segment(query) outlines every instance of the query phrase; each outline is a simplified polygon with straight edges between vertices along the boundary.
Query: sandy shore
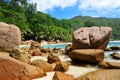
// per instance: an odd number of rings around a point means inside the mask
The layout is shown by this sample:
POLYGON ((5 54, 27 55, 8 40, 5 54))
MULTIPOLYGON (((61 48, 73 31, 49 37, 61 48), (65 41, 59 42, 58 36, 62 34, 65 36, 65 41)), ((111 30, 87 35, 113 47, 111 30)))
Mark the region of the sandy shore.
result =
MULTIPOLYGON (((65 73, 71 74, 75 76, 75 78, 76 78, 89 72, 91 72, 97 70, 97 68, 96 67, 92 68, 88 68, 77 66, 75 66, 71 65, 70 67, 69 65, 69 70, 66 72, 65 73)), ((41 78, 35 79, 32 80, 52 80, 53 76, 55 72, 54 71, 52 72, 47 72, 47 76, 41 78)), ((68 61, 66 62, 71 61, 70 58, 66 57, 68 56, 63 55, 59 55, 59 57, 61 60, 62 61, 68 61)), ((46 61, 47 61, 47 57, 43 56, 45 57, 37 56, 33 56, 31 60, 32 61, 36 59, 42 59, 46 61)))
MULTIPOLYGON (((66 73, 74 75, 75 77, 76 78, 85 74, 89 72, 91 72, 97 70, 97 68, 87 68, 74 66, 69 66, 69 69, 66 73)), ((41 78, 33 79, 34 80, 52 80, 53 76, 55 72, 54 71, 52 72, 47 72, 47 76, 41 78)))
MULTIPOLYGON (((66 72, 65 73, 71 74, 75 76, 75 78, 76 78, 85 74, 96 70, 99 69, 97 66, 90 67, 88 68, 79 66, 71 65, 70 67, 69 65, 69 70, 66 72)), ((112 52, 105 52, 105 56, 104 61, 118 62, 120 62, 120 60, 116 60, 111 58, 110 54, 114 53, 112 52)), ((47 72, 47 76, 41 78, 35 79, 32 80, 52 80, 53 76, 55 72, 54 71, 52 72, 47 72)), ((58 55, 62 62, 63 61, 67 61, 68 62, 72 60, 65 55, 59 54, 58 55)), ((47 61, 47 57, 43 56, 45 57, 39 56, 33 56, 31 60, 32 61, 36 59, 42 59, 46 61, 47 61)), ((120 53, 120 51, 116 51, 119 53, 120 53)))

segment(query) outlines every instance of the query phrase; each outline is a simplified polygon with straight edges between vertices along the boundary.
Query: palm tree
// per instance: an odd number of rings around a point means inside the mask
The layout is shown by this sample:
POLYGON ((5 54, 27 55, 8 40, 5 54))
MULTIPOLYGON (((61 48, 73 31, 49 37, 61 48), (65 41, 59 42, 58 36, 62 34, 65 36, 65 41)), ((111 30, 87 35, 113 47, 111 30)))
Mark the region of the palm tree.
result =
POLYGON ((26 7, 27 5, 27 0, 10 0, 10 5, 12 8, 13 9, 17 6, 26 7))

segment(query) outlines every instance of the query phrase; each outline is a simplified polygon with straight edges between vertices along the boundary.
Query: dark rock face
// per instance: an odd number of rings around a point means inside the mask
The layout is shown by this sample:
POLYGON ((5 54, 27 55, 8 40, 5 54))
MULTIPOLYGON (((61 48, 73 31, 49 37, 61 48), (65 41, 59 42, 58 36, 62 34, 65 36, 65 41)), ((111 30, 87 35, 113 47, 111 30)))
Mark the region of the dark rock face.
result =
POLYGON ((41 70, 42 68, 44 72, 46 72, 53 71, 53 67, 47 62, 41 59, 38 59, 33 61, 32 60, 31 65, 33 65, 39 67, 41 70))
POLYGON ((63 72, 56 71, 54 75, 52 80, 75 80, 74 76, 69 74, 61 73, 63 72))
POLYGON ((107 69, 120 69, 120 62, 100 62, 99 65, 99 67, 107 69))
POLYGON ((0 48, 6 50, 7 49, 11 49, 17 47, 18 47, 21 42, 21 33, 19 29, 19 28, 14 25, 9 24, 11 25, 1 22, 0 23, 0 48))
POLYGON ((28 64, 22 62, 6 55, 5 54, 1 54, 0 57, 0 80, 32 80, 32 79, 41 77, 45 76, 45 75, 44 71, 40 69, 37 67, 32 66, 28 64))
POLYGON ((104 51, 100 49, 79 49, 77 50, 73 50, 69 55, 70 58, 74 61, 84 61, 94 63, 98 63, 102 61, 103 61, 104 57, 104 51))
POLYGON ((77 30, 73 33, 72 42, 72 47, 73 51, 75 49, 105 49, 109 41, 111 32, 112 29, 108 27, 93 27, 89 28, 87 27, 85 28, 81 28, 77 30))
POLYGON ((111 46, 110 49, 113 50, 120 50, 120 47, 118 46, 111 46))
POLYGON ((120 70, 120 69, 109 69, 107 70, 99 70, 92 72, 89 73, 76 79, 77 80, 120 80, 120 72, 119 74, 120 70))
POLYGON ((54 70, 57 71, 65 72, 68 71, 69 67, 69 64, 66 62, 59 62, 61 63, 57 63, 54 70))
POLYGON ((65 47, 65 54, 68 55, 72 50, 72 46, 73 45, 69 44, 65 47))

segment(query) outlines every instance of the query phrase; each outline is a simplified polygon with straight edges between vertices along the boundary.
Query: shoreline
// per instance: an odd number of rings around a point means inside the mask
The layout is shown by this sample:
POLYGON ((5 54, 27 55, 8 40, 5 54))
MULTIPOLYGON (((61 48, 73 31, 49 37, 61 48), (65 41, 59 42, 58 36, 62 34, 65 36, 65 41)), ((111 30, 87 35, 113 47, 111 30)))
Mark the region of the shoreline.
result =
MULTIPOLYGON (((72 42, 68 42, 64 43, 66 42, 60 43, 52 43, 44 42, 46 43, 42 42, 44 43, 40 43, 41 48, 42 47, 46 45, 48 46, 53 45, 57 45, 68 44, 72 44, 72 42)), ((18 46, 20 47, 18 48, 30 48, 30 44, 22 44, 18 46)), ((116 41, 109 41, 109 43, 108 44, 119 42, 120 42, 120 40, 116 41)), ((110 46, 108 46, 108 47, 109 47, 110 46)))
MULTIPOLYGON (((72 44, 72 42, 67 42, 55 43, 51 43, 47 42, 49 43, 40 43, 43 44, 72 44)), ((120 40, 116 40, 114 41, 108 41, 111 42, 120 42, 120 40)))
POLYGON ((117 41, 117 40, 113 41, 108 41, 111 42, 120 42, 120 40, 117 41))

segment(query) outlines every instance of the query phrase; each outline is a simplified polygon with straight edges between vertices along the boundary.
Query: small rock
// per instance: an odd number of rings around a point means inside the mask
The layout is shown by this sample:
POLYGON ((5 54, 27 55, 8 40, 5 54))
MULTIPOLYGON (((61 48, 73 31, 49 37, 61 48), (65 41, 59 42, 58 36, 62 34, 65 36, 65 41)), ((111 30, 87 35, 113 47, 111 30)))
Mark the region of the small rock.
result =
POLYGON ((28 51, 28 55, 29 54, 32 56, 41 56, 43 54, 39 51, 41 50, 37 48, 38 49, 33 49, 28 51))
POLYGON ((105 51, 111 51, 113 49, 109 48, 106 48, 105 51))
POLYGON ((50 53, 52 51, 48 48, 49 49, 45 48, 41 48, 41 50, 40 51, 44 53, 50 53))
POLYGON ((41 59, 38 59, 33 61, 32 60, 31 65, 33 65, 39 67, 41 70, 42 68, 44 72, 46 72, 53 71, 53 67, 47 62, 41 59))
POLYGON ((120 54, 118 53, 114 53, 110 55, 113 57, 111 58, 115 59, 120 60, 120 54))
POLYGON ((54 53, 58 53, 59 49, 55 48, 53 50, 54 53))
POLYGON ((61 49, 60 48, 60 53, 65 54, 66 54, 66 51, 61 49))
POLYGON ((69 67, 69 64, 66 62, 59 62, 61 63, 57 63, 54 69, 55 71, 59 71, 64 72, 68 71, 69 67))
POLYGON ((56 43, 60 43, 61 41, 60 40, 56 40, 56 43))
POLYGON ((48 62, 48 63, 52 64, 50 63, 60 62, 61 61, 59 57, 53 54, 49 54, 47 58, 48 62))
POLYGON ((69 44, 65 47, 65 52, 66 50, 65 54, 68 55, 72 50, 72 46, 73 45, 69 44))
POLYGON ((72 46, 73 45, 69 44, 65 47, 65 50, 69 50, 72 46))
POLYGON ((36 42, 37 41, 33 41, 32 40, 30 49, 33 49, 40 48, 40 43, 36 42))
POLYGON ((75 80, 74 76, 70 74, 66 74, 58 71, 56 71, 54 75, 52 80, 75 80))
POLYGON ((31 56, 28 54, 19 50, 20 49, 12 49, 10 52, 9 56, 10 56, 21 61, 26 63, 30 63, 31 56))
POLYGON ((27 41, 23 41, 22 40, 21 45, 32 45, 30 44, 34 41, 32 40, 25 40, 27 41))
POLYGON ((120 47, 118 46, 111 46, 110 49, 115 50, 120 50, 120 47))

